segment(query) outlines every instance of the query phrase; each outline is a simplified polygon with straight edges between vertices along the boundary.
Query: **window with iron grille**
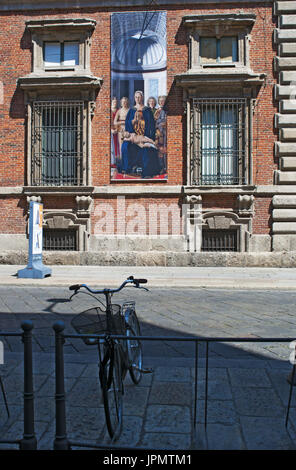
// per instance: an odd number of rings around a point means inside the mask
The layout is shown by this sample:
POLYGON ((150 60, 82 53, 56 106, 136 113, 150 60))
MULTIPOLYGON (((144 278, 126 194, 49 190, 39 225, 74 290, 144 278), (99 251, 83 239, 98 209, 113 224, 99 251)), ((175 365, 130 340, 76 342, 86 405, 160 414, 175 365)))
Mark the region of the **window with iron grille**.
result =
POLYGON ((228 230, 202 229, 202 244, 201 251, 225 251, 238 252, 238 232, 236 229, 232 230, 228 230))
POLYGON ((43 250, 54 251, 59 250, 76 251, 77 249, 77 230, 52 229, 43 229, 43 250))
POLYGON ((229 98, 197 98, 193 99, 191 112, 190 147, 190 184, 197 185, 240 185, 247 184, 248 146, 248 106, 247 99, 229 98))
POLYGON ((37 101, 33 103, 32 115, 31 158, 31 179, 32 185, 51 186, 63 186, 82 185, 83 135, 83 113, 84 105, 83 101, 37 101))

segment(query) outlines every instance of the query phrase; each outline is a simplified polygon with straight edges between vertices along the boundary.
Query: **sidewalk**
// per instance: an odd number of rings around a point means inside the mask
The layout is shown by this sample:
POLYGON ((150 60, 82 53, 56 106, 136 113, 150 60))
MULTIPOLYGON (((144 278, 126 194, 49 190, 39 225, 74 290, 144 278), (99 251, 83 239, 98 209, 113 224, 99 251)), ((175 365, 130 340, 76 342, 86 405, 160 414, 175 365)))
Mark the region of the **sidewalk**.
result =
POLYGON ((287 289, 292 290, 296 289, 296 268, 271 268, 211 267, 173 267, 105 266, 52 266, 52 276, 42 279, 17 279, 17 271, 26 266, 16 265, 0 265, 0 285, 31 286, 67 286, 77 283, 84 283, 94 286, 106 287, 117 286, 130 275, 141 278, 147 278, 151 287, 183 287, 200 288, 204 287, 213 288, 258 289, 287 289))
MULTIPOLYGON (((52 266, 52 276, 45 279, 18 279, 15 275, 22 266, 6 266, 0 265, 0 340, 4 342, 5 363, 0 368, 11 411, 11 417, 0 438, 13 439, 22 435, 23 427, 22 392, 23 386, 23 345, 19 338, 2 338, 1 331, 19 331, 23 319, 31 319, 34 325, 33 342, 35 404, 35 423, 39 449, 52 449, 55 432, 55 414, 54 339, 52 325, 57 320, 65 321, 65 334, 73 334, 70 322, 74 315, 94 305, 93 297, 80 295, 69 302, 69 285, 84 282, 94 286, 118 286, 127 276, 146 277, 149 281, 150 292, 124 289, 117 298, 119 303, 133 296, 144 336, 166 336, 164 341, 144 341, 144 366, 153 368, 153 374, 145 375, 139 386, 135 387, 127 376, 124 399, 124 428, 118 445, 171 450, 182 449, 265 449, 280 450, 295 449, 296 429, 296 391, 294 387, 288 428, 284 427, 289 395, 288 375, 291 371, 289 357, 291 350, 288 343, 254 343, 251 338, 296 337, 296 269, 232 268, 200 268, 52 266), (194 395, 194 345, 187 343, 168 342, 167 336, 250 338, 251 343, 210 343, 209 348, 209 370, 207 414, 208 427, 205 433, 205 345, 199 344, 198 377, 197 426, 193 427, 194 395)), ((107 445, 111 444, 106 431, 103 405, 98 382, 97 354, 95 349, 87 347, 81 340, 68 338, 64 344, 67 412, 67 431, 69 439, 107 445)), ((4 418, 0 395, 0 422, 4 418)))

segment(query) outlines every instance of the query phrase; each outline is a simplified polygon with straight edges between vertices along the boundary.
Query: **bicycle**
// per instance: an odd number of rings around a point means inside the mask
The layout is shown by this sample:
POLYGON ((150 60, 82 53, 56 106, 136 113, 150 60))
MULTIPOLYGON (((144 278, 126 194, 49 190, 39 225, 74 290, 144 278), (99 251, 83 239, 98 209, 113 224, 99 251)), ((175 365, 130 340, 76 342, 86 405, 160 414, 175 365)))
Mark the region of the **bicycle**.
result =
POLYGON ((107 428, 112 441, 118 440, 122 429, 122 397, 124 393, 123 382, 128 371, 134 384, 139 384, 143 373, 148 373, 152 370, 142 368, 142 346, 139 337, 141 333, 140 326, 135 309, 135 302, 124 302, 122 306, 112 303, 111 299, 113 294, 118 292, 128 285, 133 284, 134 288, 148 289, 139 285, 147 283, 147 279, 135 279, 131 275, 119 288, 94 290, 85 284, 72 285, 68 288, 75 291, 70 297, 70 301, 83 287, 89 292, 81 291, 92 296, 104 305, 105 311, 100 307, 91 308, 73 318, 71 324, 78 334, 88 335, 105 335, 98 339, 83 337, 84 342, 89 345, 97 344, 99 355, 99 378, 102 390, 103 399, 107 428), (93 295, 105 294, 106 305, 93 295), (122 335, 131 339, 124 340, 113 338, 112 335, 122 335))

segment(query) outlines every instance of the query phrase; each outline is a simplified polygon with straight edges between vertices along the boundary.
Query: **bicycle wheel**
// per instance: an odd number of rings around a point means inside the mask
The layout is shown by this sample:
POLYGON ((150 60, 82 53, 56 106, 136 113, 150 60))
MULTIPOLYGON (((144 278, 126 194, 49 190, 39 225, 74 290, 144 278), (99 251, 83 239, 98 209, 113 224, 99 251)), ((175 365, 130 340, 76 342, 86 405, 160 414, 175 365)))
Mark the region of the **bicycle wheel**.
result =
POLYGON ((134 310, 130 310, 127 312, 127 316, 126 320, 128 325, 126 332, 127 336, 131 338, 130 340, 127 340, 127 347, 129 363, 129 372, 132 380, 135 384, 139 383, 142 377, 142 371, 141 373, 142 365, 142 346, 141 341, 136 339, 132 339, 133 336, 141 336, 140 326, 138 319, 134 310))
POLYGON ((110 436, 114 442, 120 436, 122 425, 122 396, 123 392, 121 363, 118 349, 115 344, 113 352, 111 355, 107 353, 101 365, 101 369, 100 374, 104 405, 107 428, 110 436))

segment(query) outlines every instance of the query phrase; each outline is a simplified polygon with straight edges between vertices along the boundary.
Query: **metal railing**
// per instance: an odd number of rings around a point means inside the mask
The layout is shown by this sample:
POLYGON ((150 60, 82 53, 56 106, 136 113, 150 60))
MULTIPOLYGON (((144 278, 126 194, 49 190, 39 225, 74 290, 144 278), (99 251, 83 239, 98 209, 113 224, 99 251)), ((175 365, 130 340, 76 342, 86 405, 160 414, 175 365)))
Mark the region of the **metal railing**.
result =
MULTIPOLYGON (((23 412, 24 422, 23 437, 19 439, 9 440, 1 439, 0 444, 17 444, 20 450, 37 450, 37 440, 35 435, 34 422, 34 402, 33 379, 33 366, 32 343, 32 337, 33 323, 28 320, 22 323, 21 325, 23 332, 21 333, 17 333, 1 331, 0 334, 1 337, 19 337, 22 341, 24 345, 24 358, 23 362, 24 370, 24 391, 23 412)), ((4 389, 1 390, 4 394, 4 389)))
MULTIPOLYGON (((105 449, 135 449, 132 447, 112 446, 96 445, 92 443, 73 441, 68 439, 67 435, 66 416, 66 406, 63 347, 66 339, 76 338, 79 339, 103 339, 105 335, 77 334, 64 334, 65 324, 61 320, 52 325, 55 332, 55 357, 56 371, 55 375, 56 385, 56 393, 55 397, 56 407, 56 434, 54 442, 54 450, 69 450, 72 446, 79 447, 105 449)), ((194 428, 196 427, 197 415, 198 383, 198 379, 199 343, 205 343, 206 347, 205 366, 205 392, 204 415, 204 427, 207 428, 208 403, 208 382, 209 360, 209 343, 216 343, 289 343, 293 342, 296 338, 262 338, 222 337, 200 337, 186 336, 182 337, 178 336, 134 336, 134 339, 138 339, 142 341, 159 341, 190 342, 194 343, 195 347, 194 372, 194 407, 193 418, 194 428)), ((295 380, 295 359, 290 379, 290 387, 285 424, 287 428, 292 397, 293 386, 295 380)), ((121 335, 107 335, 111 338, 127 341, 129 337, 121 335)), ((296 360, 296 345, 295 347, 295 358, 296 360)))

